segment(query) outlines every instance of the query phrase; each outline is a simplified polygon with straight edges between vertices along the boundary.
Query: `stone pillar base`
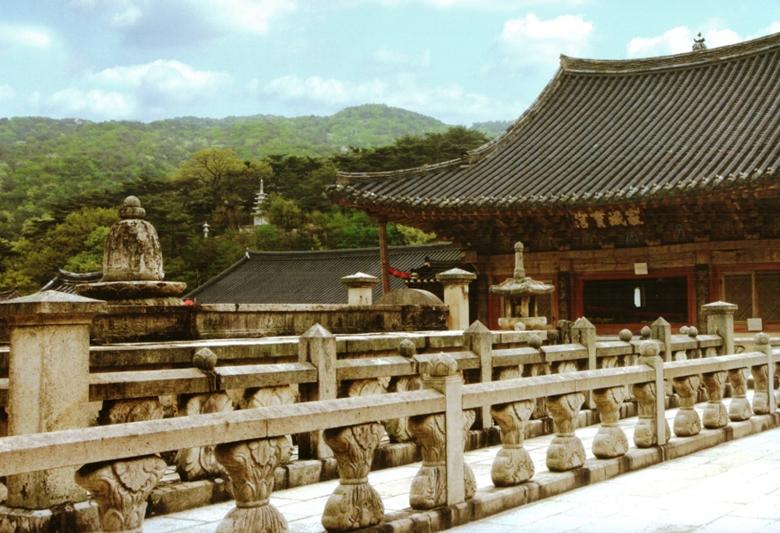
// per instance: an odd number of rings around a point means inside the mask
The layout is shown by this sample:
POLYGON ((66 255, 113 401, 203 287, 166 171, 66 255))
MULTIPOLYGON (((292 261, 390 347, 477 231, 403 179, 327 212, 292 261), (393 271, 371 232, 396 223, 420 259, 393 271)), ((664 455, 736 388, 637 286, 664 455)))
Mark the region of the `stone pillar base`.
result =
POLYGON ((69 503, 60 505, 49 509, 31 510, 0 505, 0 532, 12 531, 18 533, 37 532, 92 531, 100 531, 100 524, 97 505, 90 501, 86 501, 73 504, 69 503))

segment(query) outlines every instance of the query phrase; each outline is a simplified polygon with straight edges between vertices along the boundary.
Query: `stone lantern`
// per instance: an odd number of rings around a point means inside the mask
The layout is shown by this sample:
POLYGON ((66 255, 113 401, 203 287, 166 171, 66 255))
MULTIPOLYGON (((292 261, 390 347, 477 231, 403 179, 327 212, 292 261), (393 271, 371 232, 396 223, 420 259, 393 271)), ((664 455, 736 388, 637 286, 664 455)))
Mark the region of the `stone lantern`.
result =
POLYGON ((120 221, 113 225, 105 241, 103 260, 103 276, 99 282, 81 285, 77 290, 79 294, 109 301, 119 301, 136 303, 181 304, 179 297, 186 287, 186 283, 164 281, 163 260, 158 235, 153 225, 145 220, 145 212, 138 198, 134 196, 127 196, 119 209, 120 221))
POLYGON ((538 281, 526 276, 523 257, 524 245, 518 241, 515 245, 515 267, 513 277, 505 280, 499 284, 490 287, 490 292, 501 296, 503 315, 498 322, 501 329, 540 329, 547 325, 546 317, 538 315, 537 297, 554 292, 554 286, 538 281))

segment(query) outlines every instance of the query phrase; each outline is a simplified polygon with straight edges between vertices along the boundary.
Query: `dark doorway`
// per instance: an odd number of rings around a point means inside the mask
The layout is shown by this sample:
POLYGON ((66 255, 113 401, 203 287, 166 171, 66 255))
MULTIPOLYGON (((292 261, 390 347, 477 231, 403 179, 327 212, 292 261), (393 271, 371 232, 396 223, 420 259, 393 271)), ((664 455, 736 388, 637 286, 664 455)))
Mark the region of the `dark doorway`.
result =
POLYGON ((651 322, 661 316, 671 323, 685 323, 688 319, 688 294, 686 277, 654 278, 605 280, 584 280, 584 315, 594 323, 634 324, 651 322))

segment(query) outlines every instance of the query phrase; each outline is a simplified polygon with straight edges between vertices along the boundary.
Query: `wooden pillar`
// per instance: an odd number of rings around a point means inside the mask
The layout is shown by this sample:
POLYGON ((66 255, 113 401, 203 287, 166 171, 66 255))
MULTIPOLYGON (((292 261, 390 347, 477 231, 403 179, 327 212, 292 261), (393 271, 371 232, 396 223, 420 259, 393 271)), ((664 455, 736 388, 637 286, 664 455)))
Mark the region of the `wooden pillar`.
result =
POLYGON ((380 258, 381 274, 383 293, 384 294, 390 293, 389 262, 388 244, 387 233, 387 220, 378 220, 379 232, 380 258))

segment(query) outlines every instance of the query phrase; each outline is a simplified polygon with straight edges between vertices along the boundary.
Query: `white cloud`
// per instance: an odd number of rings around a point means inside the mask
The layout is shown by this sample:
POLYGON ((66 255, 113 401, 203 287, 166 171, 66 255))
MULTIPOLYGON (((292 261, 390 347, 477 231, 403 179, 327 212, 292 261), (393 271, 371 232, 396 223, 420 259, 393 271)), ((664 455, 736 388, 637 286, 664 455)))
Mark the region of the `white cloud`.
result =
MULTIPOLYGON (((631 39, 627 46, 628 57, 645 57, 661 55, 682 53, 691 51, 694 38, 698 33, 685 26, 677 26, 657 36, 651 37, 636 37, 631 39)), ((704 24, 706 29, 700 33, 705 37, 707 48, 712 48, 732 44, 744 39, 734 30, 723 28, 711 23, 704 24)))
POLYGON ((529 12, 526 16, 508 20, 504 23, 499 41, 505 51, 524 62, 542 64, 557 63, 559 54, 582 55, 587 49, 590 37, 593 32, 593 24, 579 15, 563 15, 545 20, 529 12))
POLYGON ((274 79, 264 84, 255 79, 248 86, 259 98, 275 100, 290 105, 300 112, 302 108, 318 113, 331 112, 347 106, 368 103, 382 103, 437 116, 452 122, 465 123, 484 120, 501 119, 519 114, 523 108, 519 103, 503 104, 483 95, 466 91, 458 84, 434 87, 420 86, 414 77, 409 75, 400 75, 388 80, 376 79, 364 82, 355 82, 317 76, 303 77, 290 75, 274 79))
POLYGON ((16 95, 15 89, 9 85, 3 83, 0 87, 0 101, 4 101, 14 99, 16 95))
POLYGON ((767 34, 776 33, 780 32, 780 21, 773 21, 769 26, 762 31, 762 34, 767 34))
POLYGON ((113 91, 104 91, 99 89, 83 90, 75 88, 69 88, 54 93, 47 98, 43 105, 46 110, 55 116, 66 117, 113 118, 125 118, 131 116, 135 110, 135 104, 128 95, 113 91))
POLYGON ((52 38, 48 30, 41 27, 0 23, 0 48, 8 46, 21 46, 44 49, 50 47, 52 43, 52 38))
MULTIPOLYGON (((443 10, 448 9, 465 9, 483 11, 516 11, 520 8, 531 6, 546 5, 580 5, 590 0, 373 0, 374 3, 390 7, 412 5, 421 5, 428 6, 443 10)), ((353 6, 361 3, 365 3, 366 0, 331 0, 341 5, 353 6)))
POLYGON ((112 26, 120 30, 129 41, 139 45, 152 46, 163 44, 180 44, 207 39, 236 32, 263 34, 270 30, 272 19, 297 9, 297 0, 71 0, 72 7, 104 16, 112 26))
POLYGON ((396 65, 419 68, 428 68, 431 64, 431 54, 429 49, 419 54, 410 54, 399 51, 386 46, 381 46, 376 51, 374 55, 377 61, 387 64, 396 65))
POLYGON ((113 86, 124 87, 153 94, 164 95, 171 99, 190 100, 198 95, 210 93, 231 82, 231 77, 227 74, 222 72, 203 70, 197 70, 190 66, 177 60, 167 59, 158 59, 149 63, 126 66, 118 66, 105 69, 88 76, 90 81, 113 86))

